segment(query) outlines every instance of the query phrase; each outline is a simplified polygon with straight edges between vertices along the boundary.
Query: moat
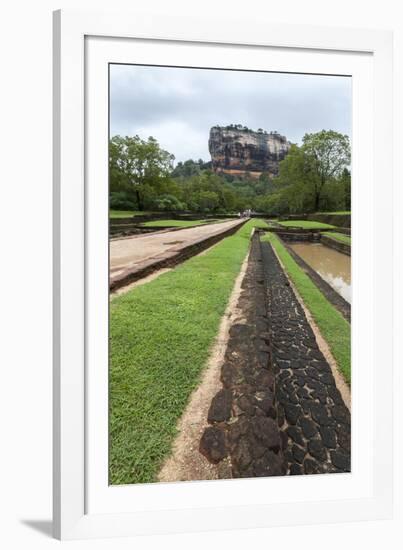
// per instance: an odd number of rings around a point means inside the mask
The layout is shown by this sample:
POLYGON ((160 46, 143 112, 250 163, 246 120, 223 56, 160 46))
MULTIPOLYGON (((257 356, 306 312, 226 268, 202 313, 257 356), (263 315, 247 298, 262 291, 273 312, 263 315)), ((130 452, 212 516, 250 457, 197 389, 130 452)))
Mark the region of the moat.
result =
POLYGON ((325 246, 319 243, 296 243, 289 246, 333 288, 348 302, 351 303, 351 258, 348 256, 325 246))

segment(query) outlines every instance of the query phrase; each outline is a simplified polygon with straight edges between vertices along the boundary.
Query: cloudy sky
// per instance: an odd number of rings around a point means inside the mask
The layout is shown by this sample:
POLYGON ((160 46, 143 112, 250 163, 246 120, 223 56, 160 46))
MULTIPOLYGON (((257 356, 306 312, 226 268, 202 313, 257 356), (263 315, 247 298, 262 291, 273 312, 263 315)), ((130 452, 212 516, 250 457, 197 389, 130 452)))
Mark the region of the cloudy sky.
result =
POLYGON ((110 135, 138 135, 144 139, 151 135, 158 140, 162 147, 175 155, 176 162, 191 158, 209 161, 208 143, 209 129, 215 125, 241 124, 253 129, 276 130, 292 142, 300 143, 304 133, 330 129, 351 135, 351 78, 345 77, 249 72, 126 65, 110 65, 110 135))

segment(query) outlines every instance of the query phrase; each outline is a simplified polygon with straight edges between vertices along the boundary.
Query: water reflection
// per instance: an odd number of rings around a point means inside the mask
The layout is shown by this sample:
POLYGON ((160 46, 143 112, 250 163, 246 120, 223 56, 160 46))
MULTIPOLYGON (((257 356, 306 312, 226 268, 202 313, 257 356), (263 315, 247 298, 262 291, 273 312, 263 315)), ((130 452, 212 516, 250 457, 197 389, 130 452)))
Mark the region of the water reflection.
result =
POLYGON ((296 243, 289 246, 311 267, 343 297, 347 301, 351 304, 351 258, 348 256, 321 244, 307 243, 296 243))

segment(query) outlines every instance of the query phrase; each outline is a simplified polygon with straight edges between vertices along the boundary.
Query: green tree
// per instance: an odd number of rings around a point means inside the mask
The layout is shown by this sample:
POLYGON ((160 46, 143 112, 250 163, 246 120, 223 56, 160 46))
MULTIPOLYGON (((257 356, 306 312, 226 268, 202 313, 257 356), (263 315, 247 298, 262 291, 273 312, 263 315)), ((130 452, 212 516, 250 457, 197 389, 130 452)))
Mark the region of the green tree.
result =
POLYGON ((236 203, 236 196, 234 192, 228 186, 224 186, 222 190, 222 209, 226 211, 226 212, 230 212, 234 211, 236 203))
POLYGON ((110 194, 110 208, 116 210, 135 210, 136 204, 131 198, 129 194, 125 191, 112 191, 110 194))
POLYGON ((198 203, 202 212, 212 212, 219 207, 219 198, 218 194, 212 191, 201 191, 199 195, 198 203))
POLYGON ((272 193, 276 191, 276 188, 270 176, 266 173, 262 173, 259 177, 258 181, 253 184, 256 195, 266 195, 272 193))
POLYGON ((177 197, 173 195, 165 194, 160 196, 156 199, 154 203, 156 210, 163 211, 177 211, 185 209, 185 205, 179 201, 177 197))
POLYGON ((274 181, 274 185, 288 204, 288 212, 295 213, 314 210, 314 187, 313 182, 316 177, 311 159, 304 151, 303 147, 292 144, 288 154, 284 160, 280 162, 279 176, 274 181))
POLYGON ((302 146, 292 145, 285 159, 280 162, 279 175, 274 182, 276 186, 289 200, 290 212, 319 211, 321 202, 326 195, 329 203, 330 194, 326 192, 328 186, 336 182, 350 163, 351 157, 349 140, 348 136, 332 131, 323 131, 313 134, 305 134, 302 146))
POLYGON ((153 187, 158 191, 161 186, 170 176, 173 166, 174 156, 161 148, 157 140, 151 136, 146 140, 142 140, 138 135, 130 137, 115 136, 111 138, 109 147, 110 191, 125 191, 131 193, 135 196, 139 210, 143 210, 144 204, 144 191, 147 186, 153 187))
POLYGON ((282 193, 272 193, 272 194, 260 197, 256 200, 255 207, 257 212, 262 212, 272 216, 276 216, 287 213, 289 211, 289 207, 287 199, 282 193))
POLYGON ((342 173, 340 180, 343 187, 344 195, 344 208, 347 210, 351 210, 351 175, 350 171, 346 168, 345 168, 342 173))
POLYGON ((312 182, 314 186, 314 210, 318 211, 322 193, 326 185, 342 174, 343 170, 349 166, 351 161, 351 156, 350 145, 348 136, 331 130, 323 130, 317 133, 306 134, 303 139, 303 144, 302 148, 309 161, 312 171, 312 182))
POLYGON ((210 163, 205 163, 201 158, 196 161, 192 160, 193 159, 189 159, 184 162, 180 161, 173 170, 171 174, 172 178, 187 178, 196 175, 201 175, 202 171, 207 169, 210 163))

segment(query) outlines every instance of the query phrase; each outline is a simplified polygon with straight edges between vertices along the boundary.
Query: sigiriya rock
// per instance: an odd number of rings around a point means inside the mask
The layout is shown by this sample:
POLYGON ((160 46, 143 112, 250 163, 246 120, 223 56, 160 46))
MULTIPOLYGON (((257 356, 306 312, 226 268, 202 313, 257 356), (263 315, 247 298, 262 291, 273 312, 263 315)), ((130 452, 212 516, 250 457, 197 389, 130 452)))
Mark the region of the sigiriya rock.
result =
POLYGON ((258 178, 263 172, 272 177, 278 175, 279 162, 284 159, 290 148, 290 142, 283 136, 276 132, 268 133, 261 129, 254 131, 240 125, 231 125, 225 127, 215 126, 211 128, 209 139, 209 150, 212 161, 212 169, 217 173, 223 173, 238 176, 249 175, 253 178, 258 178))

